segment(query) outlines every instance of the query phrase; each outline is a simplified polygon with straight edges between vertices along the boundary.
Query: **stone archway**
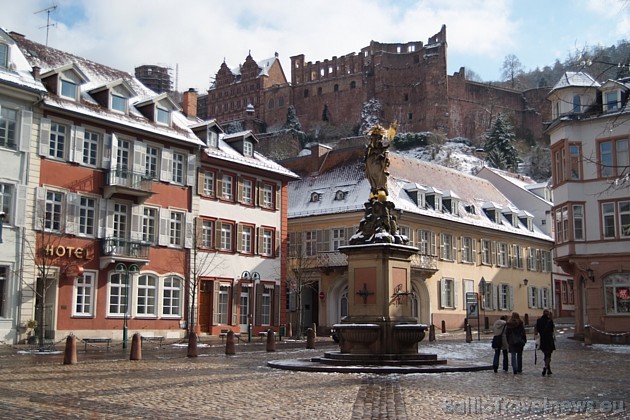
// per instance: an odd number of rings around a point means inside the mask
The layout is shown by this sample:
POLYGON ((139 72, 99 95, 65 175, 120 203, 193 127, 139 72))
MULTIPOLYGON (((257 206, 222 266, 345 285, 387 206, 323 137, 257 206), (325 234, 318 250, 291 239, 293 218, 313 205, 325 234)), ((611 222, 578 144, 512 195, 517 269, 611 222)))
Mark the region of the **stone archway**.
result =
POLYGON ((345 300, 346 316, 347 314, 347 304, 348 282, 347 273, 338 277, 331 285, 328 292, 328 297, 327 299, 328 303, 326 309, 326 318, 325 322, 330 326, 340 322, 343 315, 344 302, 345 300))
POLYGON ((417 279, 412 277, 411 281, 412 285, 412 290, 415 294, 415 303, 414 314, 417 314, 418 323, 424 324, 431 325, 431 313, 429 293, 428 289, 424 280, 417 279))

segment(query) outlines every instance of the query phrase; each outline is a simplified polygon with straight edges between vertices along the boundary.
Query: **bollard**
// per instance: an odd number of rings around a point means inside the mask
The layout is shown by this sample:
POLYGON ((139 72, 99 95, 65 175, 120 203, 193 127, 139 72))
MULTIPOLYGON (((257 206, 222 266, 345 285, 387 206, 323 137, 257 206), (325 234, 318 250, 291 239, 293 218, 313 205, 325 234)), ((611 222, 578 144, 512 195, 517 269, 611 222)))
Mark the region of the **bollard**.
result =
POLYGON ((529 317, 528 313, 525 313, 524 316, 524 324, 525 326, 529 326, 529 317))
POLYGON ((429 328, 429 341, 432 342, 436 340, 435 333, 435 325, 431 324, 429 328))
POLYGON ((490 329, 489 324, 489 318, 488 316, 484 316, 484 328, 486 331, 490 329))
POLYGON ((446 325, 445 320, 442 320, 441 323, 441 329, 443 334, 446 333, 446 325))
POLYGON ((75 335, 69 334, 66 340, 66 344, 64 354, 63 364, 77 364, 76 340, 75 335))
POLYGON ((269 352, 275 352, 275 334, 273 330, 269 329, 267 332, 267 336, 266 351, 269 352))
POLYGON ((472 330, 471 325, 468 325, 466 328, 466 342, 468 343, 472 342, 472 330))
POLYGON ((287 337, 293 337, 292 326, 291 322, 290 324, 289 322, 287 325, 287 334, 286 332, 287 337))
POLYGON ((141 360, 142 358, 142 353, 141 348, 142 344, 141 337, 140 333, 135 333, 132 338, 132 342, 130 354, 130 360, 141 360))
POLYGON ((190 332, 188 340, 187 357, 197 357, 198 355, 198 337, 196 333, 194 332, 190 332))
POLYGON ((314 349, 315 347, 315 333, 313 329, 309 328, 306 333, 307 338, 306 343, 306 348, 309 349, 314 349))
POLYGON ((584 328, 584 345, 587 346, 591 346, 592 344, 592 334, 590 325, 585 325, 584 328))
POLYGON ((225 354, 228 355, 235 355, 235 340, 234 333, 231 329, 227 334, 226 339, 226 343, 225 354))

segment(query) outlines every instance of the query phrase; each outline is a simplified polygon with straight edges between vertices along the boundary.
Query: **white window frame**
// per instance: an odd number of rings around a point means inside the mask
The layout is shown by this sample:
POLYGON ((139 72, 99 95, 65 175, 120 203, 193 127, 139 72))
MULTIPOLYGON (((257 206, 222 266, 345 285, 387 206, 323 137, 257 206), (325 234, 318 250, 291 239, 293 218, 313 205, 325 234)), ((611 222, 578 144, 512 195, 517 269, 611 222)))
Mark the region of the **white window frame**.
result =
POLYGON ((87 196, 79 196, 78 201, 78 236, 94 237, 97 231, 98 203, 96 198, 87 196), (91 206, 86 203, 92 202, 91 206))
POLYGON ((441 233, 440 240, 440 259, 448 261, 454 261, 453 248, 454 250, 454 236, 449 233, 441 233))
POLYGON ((146 145, 145 158, 144 167, 145 165, 145 176, 149 177, 153 179, 158 179, 160 172, 160 148, 152 145, 146 145))
POLYGON ((169 245, 173 247, 182 247, 184 244, 184 234, 186 215, 185 217, 185 212, 181 211, 171 210, 169 217, 169 245))
POLYGON ((145 206, 143 208, 141 218, 142 216, 141 227, 142 241, 146 243, 157 244, 158 236, 159 212, 157 208, 145 206))
POLYGON ((224 174, 223 173, 221 181, 221 198, 225 200, 232 201, 234 200, 234 185, 233 187, 234 178, 232 175, 224 174))
POLYGON ((481 263, 484 265, 492 265, 492 243, 491 241, 486 239, 482 239, 481 242, 481 263))
POLYGON ((133 275, 122 273, 110 272, 108 280, 107 305, 107 316, 121 318, 125 316, 125 306, 127 310, 127 316, 129 316, 131 308, 130 303, 132 296, 133 275), (117 278, 116 282, 112 281, 117 278))
POLYGON ((16 192, 16 187, 14 184, 4 183, 0 183, 0 210, 4 212, 5 216, 4 221, 3 220, 4 225, 10 225, 14 220, 13 212, 14 204, 14 199, 16 192))
POLYGON ((615 202, 606 202, 601 204, 602 218, 602 235, 604 239, 615 239, 617 230, 616 225, 615 202), (612 235, 606 233, 612 228, 612 235))
POLYGON ((262 246, 261 255, 269 257, 273 256, 274 246, 273 248, 274 236, 274 230, 263 228, 261 234, 262 232, 262 246))
POLYGON ((475 251, 475 240, 471 237, 465 236, 461 236, 461 261, 464 263, 474 263, 475 251))
POLYGON ((503 311, 511 311, 513 308, 513 300, 514 302, 513 293, 513 286, 504 283, 500 283, 497 287, 498 293, 498 302, 497 309, 503 311))
POLYGON ((240 227, 241 231, 240 246, 242 253, 249 254, 253 253, 254 229, 251 225, 241 225, 240 227))
POLYGON ((271 209, 274 207, 273 196, 274 198, 274 186, 270 184, 266 183, 265 182, 262 186, 262 200, 261 207, 271 209))
POLYGON ((84 135, 82 147, 82 153, 81 162, 85 165, 91 167, 97 167, 99 162, 99 145, 101 142, 101 138, 102 134, 98 132, 91 130, 85 130, 84 135))
POLYGON ((219 245, 219 250, 226 252, 233 252, 233 244, 234 226, 230 223, 222 222, 220 226, 220 235, 221 241, 219 245))
POLYGON ((267 326, 271 325, 271 315, 272 305, 273 289, 269 288, 263 286, 263 290, 261 296, 260 314, 261 326, 267 326))
POLYGON ((161 295, 161 309, 160 313, 163 318, 182 318, 183 280, 181 277, 173 275, 168 275, 162 280, 161 295))
POLYGON ((184 183, 185 165, 186 159, 184 153, 174 152, 172 154, 172 182, 180 185, 184 183))
POLYGON ((251 179, 243 178, 242 181, 242 203, 249 205, 254 205, 254 183, 251 179))
POLYGON ((245 140, 243 143, 243 155, 247 157, 251 157, 253 156, 253 152, 254 146, 253 148, 253 143, 250 141, 245 140))
POLYGON ((48 156, 54 159, 65 159, 66 154, 66 149, 68 145, 70 133, 70 126, 55 121, 51 121, 49 138, 48 149, 48 156))
POLYGON ((630 237, 630 201, 619 201, 617 204, 618 216, 619 230, 619 234, 621 238, 626 238, 630 237))
POLYGON ((59 96, 77 101, 78 97, 79 89, 79 84, 74 81, 60 75, 59 76, 59 96), (72 95, 69 95, 68 92, 63 92, 68 87, 72 88, 72 95))
POLYGON ((90 318, 94 317, 96 307, 96 285, 97 277, 96 272, 85 270, 82 276, 77 276, 74 281, 73 292, 73 300, 72 317, 85 317, 90 318))
POLYGON ((47 190, 45 193, 44 226, 44 231, 51 232, 61 233, 63 228, 65 212, 64 211, 65 194, 61 192, 52 190, 47 190))
POLYGON ((135 287, 136 291, 135 295, 136 299, 135 312, 136 316, 141 317, 149 317, 153 318, 157 317, 159 279, 156 275, 148 273, 143 273, 137 276, 135 287))
POLYGON ((442 278, 440 281, 440 307, 444 309, 454 309, 456 304, 456 281, 452 278, 442 278))
POLYGON ((4 134, 0 139, 0 147, 15 150, 18 148, 18 114, 19 116, 18 110, 3 105, 0 109, 0 132, 4 134))
POLYGON ((215 188, 215 173, 211 171, 205 171, 204 173, 203 188, 203 195, 206 196, 210 197, 214 197, 216 193, 215 188))
POLYGON ((208 249, 212 249, 214 240, 214 220, 204 219, 202 220, 201 237, 201 248, 208 249))
POLYGON ((345 228, 331 228, 331 234, 332 250, 337 251, 339 247, 347 245, 346 230, 345 228))
POLYGON ((576 241, 582 241, 586 239, 584 235, 585 231, 584 218, 584 205, 580 204, 572 204, 573 228, 573 239, 576 241))

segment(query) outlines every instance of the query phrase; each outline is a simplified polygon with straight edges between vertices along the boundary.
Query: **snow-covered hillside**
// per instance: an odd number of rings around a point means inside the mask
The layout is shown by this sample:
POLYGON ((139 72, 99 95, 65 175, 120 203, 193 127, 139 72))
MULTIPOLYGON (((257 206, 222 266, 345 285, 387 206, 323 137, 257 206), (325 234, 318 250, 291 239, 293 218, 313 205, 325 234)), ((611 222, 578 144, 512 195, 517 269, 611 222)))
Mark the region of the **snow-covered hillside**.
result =
POLYGON ((430 162, 458 170, 465 173, 474 175, 480 168, 484 166, 484 161, 474 155, 475 148, 462 142, 452 141, 448 141, 443 144, 436 144, 425 147, 402 151, 392 151, 392 152, 430 162))

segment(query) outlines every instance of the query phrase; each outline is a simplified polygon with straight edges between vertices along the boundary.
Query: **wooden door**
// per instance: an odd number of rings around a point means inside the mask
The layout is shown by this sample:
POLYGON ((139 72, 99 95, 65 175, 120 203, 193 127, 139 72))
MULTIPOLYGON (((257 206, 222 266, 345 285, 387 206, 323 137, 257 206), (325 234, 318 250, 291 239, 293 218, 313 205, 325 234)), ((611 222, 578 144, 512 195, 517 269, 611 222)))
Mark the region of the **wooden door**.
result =
POLYGON ((199 307, 199 326, 201 332, 210 332, 211 319, 212 315, 212 281, 201 280, 200 284, 199 307))

